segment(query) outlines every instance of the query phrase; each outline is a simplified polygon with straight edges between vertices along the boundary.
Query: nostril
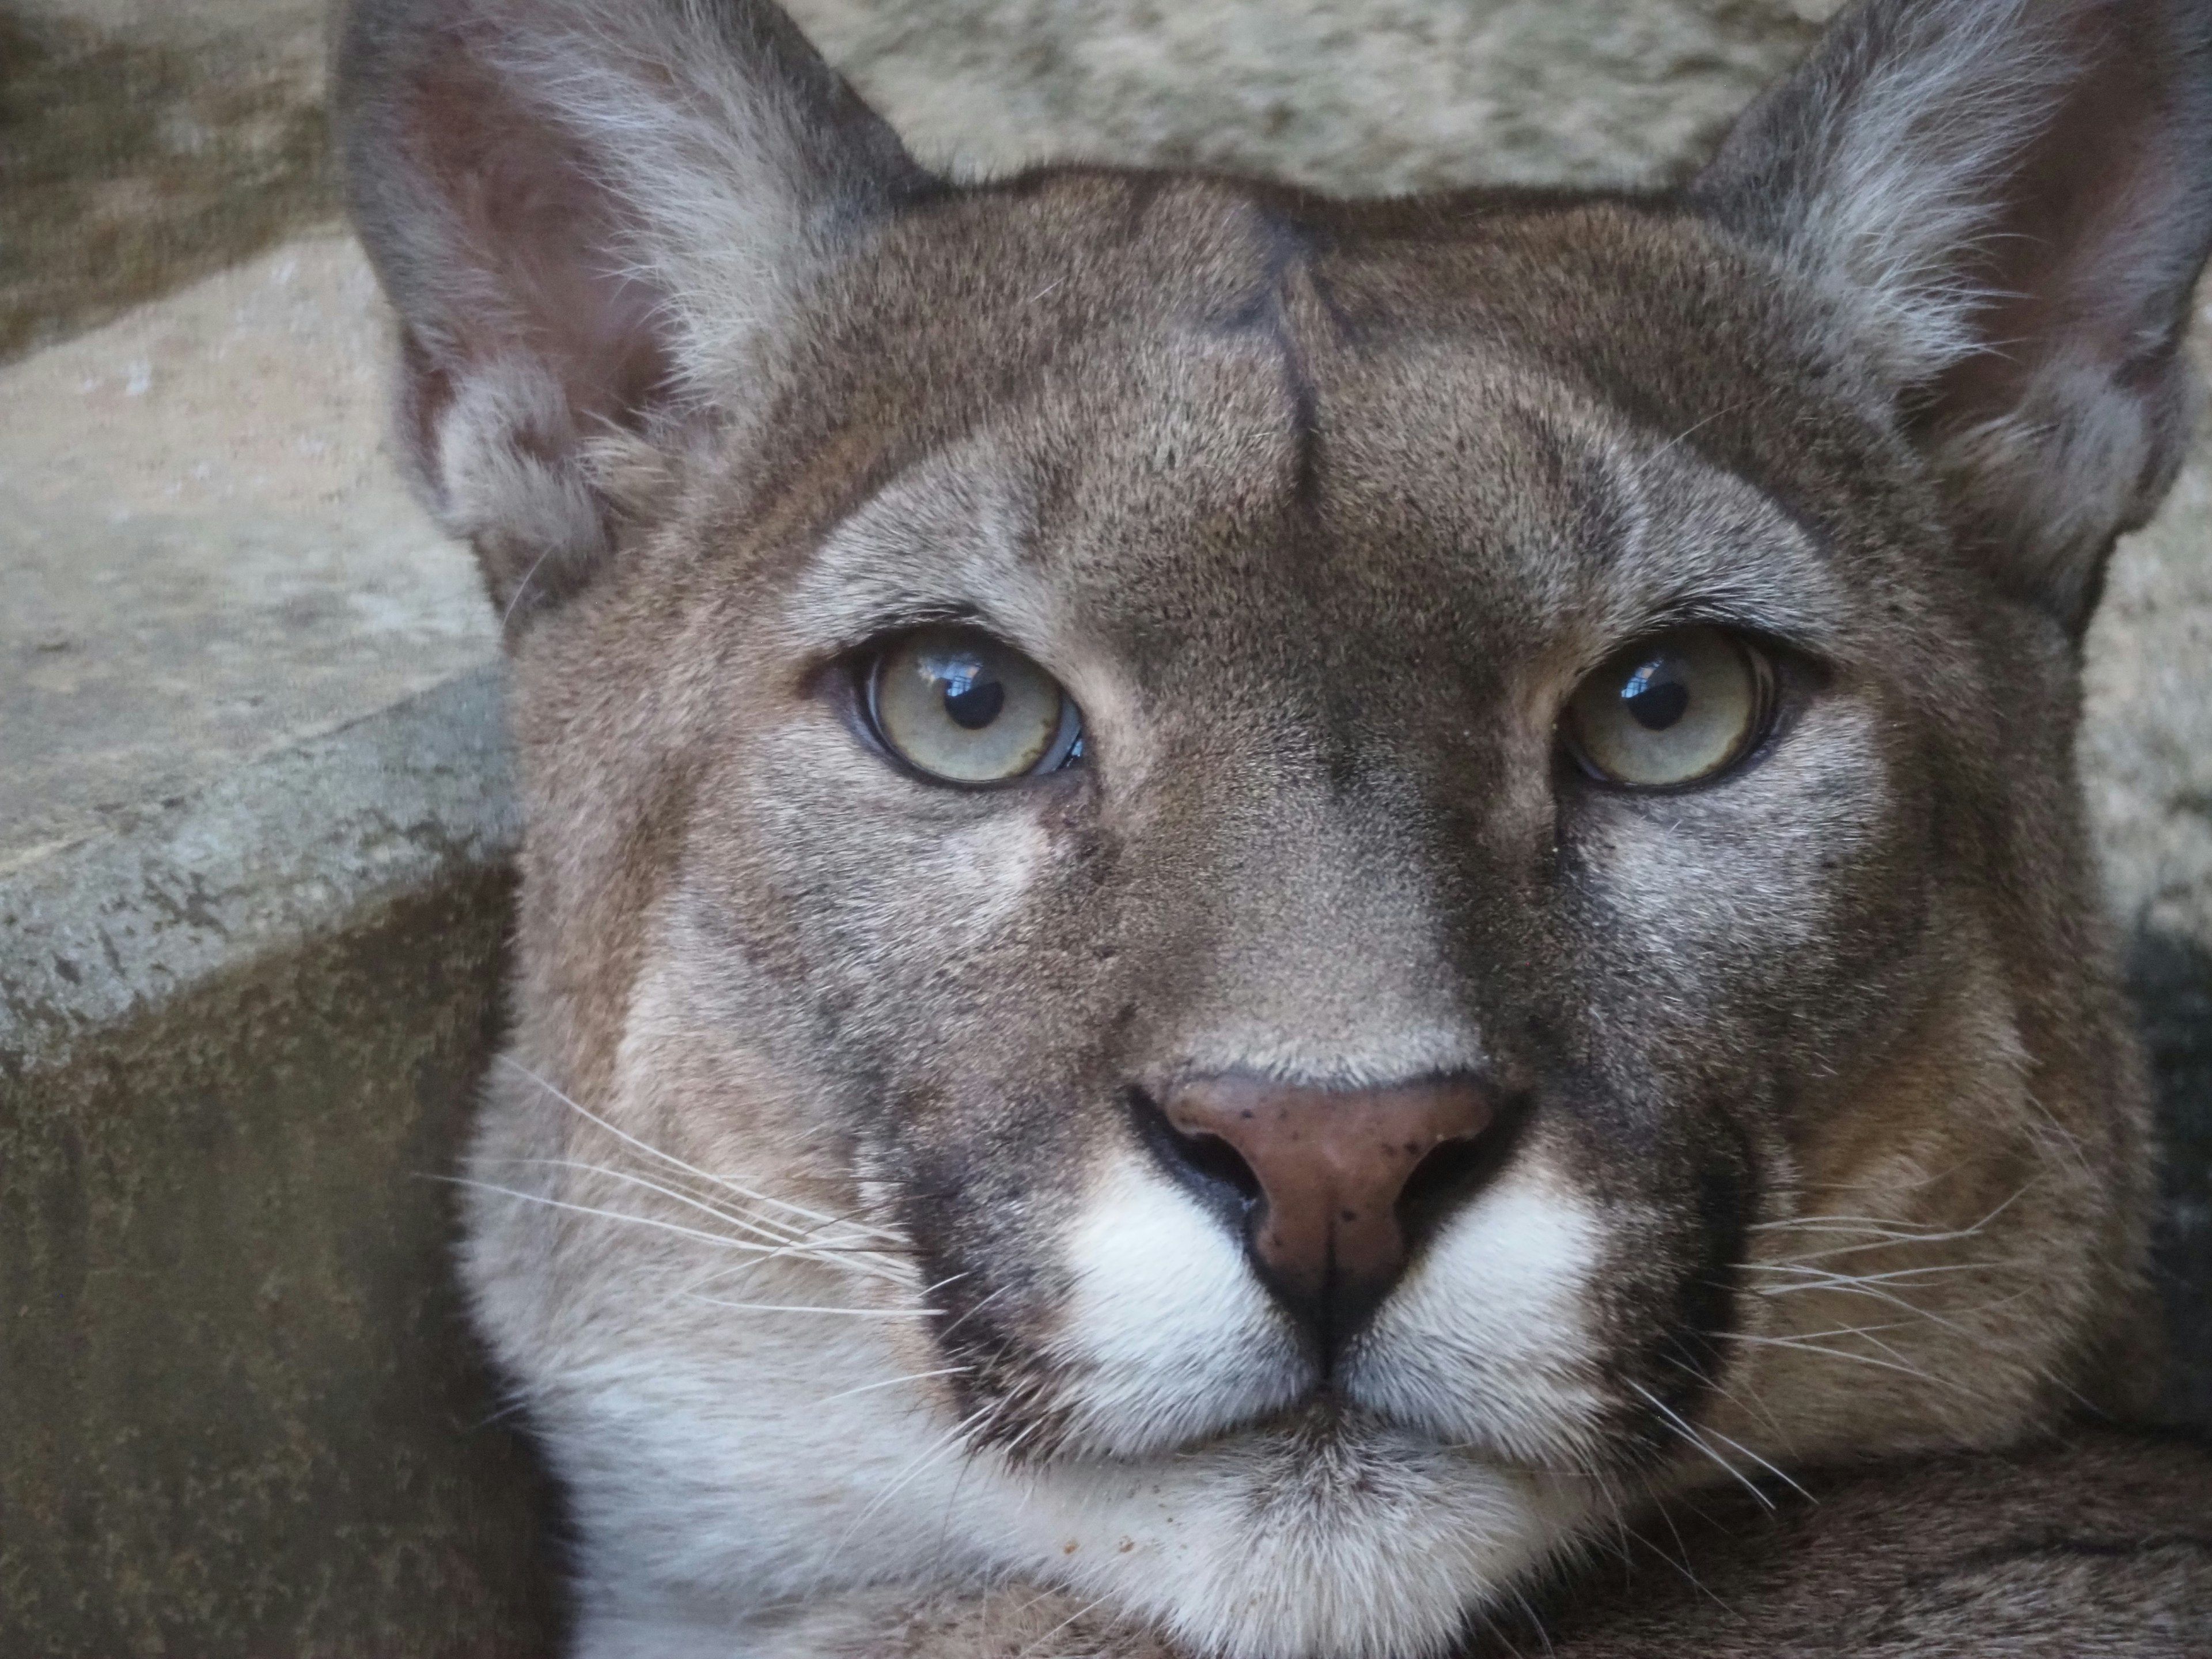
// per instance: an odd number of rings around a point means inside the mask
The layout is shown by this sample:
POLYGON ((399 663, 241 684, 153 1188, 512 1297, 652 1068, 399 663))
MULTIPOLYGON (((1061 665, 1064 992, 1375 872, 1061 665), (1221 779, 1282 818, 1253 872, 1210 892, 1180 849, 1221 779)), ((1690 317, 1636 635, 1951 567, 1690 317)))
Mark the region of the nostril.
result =
POLYGON ((1424 1236, 1474 1193, 1488 1183, 1508 1157, 1520 1125, 1520 1113, 1502 1109, 1495 1118, 1476 1133, 1438 1141, 1410 1172, 1395 1201, 1395 1212, 1410 1241, 1424 1236))
POLYGON ((1207 1132, 1187 1132, 1176 1127, 1153 1099, 1141 1089, 1131 1089, 1128 1096, 1131 1110, 1143 1140, 1170 1174, 1206 1201, 1233 1215, 1241 1215, 1259 1201, 1262 1194, 1261 1182, 1249 1162, 1224 1137, 1207 1132))
POLYGON ((1261 1195, 1261 1185, 1249 1163, 1225 1140, 1213 1134, 1183 1135, 1170 1128, 1182 1143, 1182 1154, 1194 1169, 1207 1178, 1234 1188, 1247 1203, 1256 1202, 1261 1195))
POLYGON ((1485 1157, 1483 1138, 1474 1137, 1443 1141, 1431 1149, 1414 1168, 1402 1188, 1397 1200, 1401 1208, 1418 1209, 1429 1203, 1449 1200, 1476 1174, 1485 1157))

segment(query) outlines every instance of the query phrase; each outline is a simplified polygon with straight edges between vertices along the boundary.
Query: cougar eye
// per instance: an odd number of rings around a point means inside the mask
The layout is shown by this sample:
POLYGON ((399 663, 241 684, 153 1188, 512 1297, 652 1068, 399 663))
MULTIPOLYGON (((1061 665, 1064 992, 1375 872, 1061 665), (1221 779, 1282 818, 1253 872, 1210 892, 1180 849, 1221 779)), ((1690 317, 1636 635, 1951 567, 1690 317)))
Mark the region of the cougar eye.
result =
POLYGON ((1081 735, 1081 714, 1058 684, 1028 658, 973 630, 939 628, 921 630, 890 645, 875 659, 867 674, 867 714, 881 742, 907 763, 931 777, 961 785, 988 785, 1060 769, 1076 753, 1081 735))
POLYGON ((1646 788, 1680 785, 1713 775, 1749 752, 1766 730, 1772 702, 1773 668, 1766 655, 1740 637, 1716 627, 1690 627, 1653 637, 1617 653, 1579 686, 1568 704, 1564 726, 1568 747, 1588 771, 1613 782, 1646 788))

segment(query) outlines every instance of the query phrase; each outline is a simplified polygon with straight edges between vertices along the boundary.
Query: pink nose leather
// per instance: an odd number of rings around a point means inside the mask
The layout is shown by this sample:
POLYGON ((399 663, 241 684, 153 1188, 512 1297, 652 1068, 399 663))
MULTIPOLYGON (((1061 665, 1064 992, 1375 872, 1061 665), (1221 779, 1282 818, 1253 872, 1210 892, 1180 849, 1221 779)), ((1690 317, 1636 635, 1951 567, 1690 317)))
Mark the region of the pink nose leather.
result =
POLYGON ((1235 1152, 1259 1188, 1260 1205, 1250 1223, 1249 1245, 1259 1267, 1283 1297, 1328 1329, 1353 1308, 1364 1311, 1380 1299, 1405 1267, 1409 1246, 1398 1203, 1416 1169, 1440 1146, 1475 1141, 1492 1127, 1497 1113, 1490 1093, 1469 1079, 1445 1079, 1360 1091, 1335 1091, 1283 1085, 1256 1078, 1228 1075, 1189 1079, 1170 1090, 1162 1105, 1175 1131, 1194 1142, 1212 1138, 1235 1152))

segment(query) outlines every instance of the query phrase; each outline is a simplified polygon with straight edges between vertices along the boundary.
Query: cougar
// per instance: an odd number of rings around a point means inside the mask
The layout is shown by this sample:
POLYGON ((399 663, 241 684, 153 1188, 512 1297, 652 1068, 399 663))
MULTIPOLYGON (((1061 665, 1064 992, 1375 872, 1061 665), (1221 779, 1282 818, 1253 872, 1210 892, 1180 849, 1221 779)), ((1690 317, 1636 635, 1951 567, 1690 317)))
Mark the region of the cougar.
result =
POLYGON ((2081 641, 2114 538, 2154 511, 2180 461, 2193 410, 2181 338, 2212 231, 2212 11, 2181 0, 1859 0, 1679 191, 1336 200, 1248 178, 1058 165, 981 184, 935 176, 761 0, 357 0, 338 48, 350 202, 398 319, 399 444, 439 521, 473 546, 507 631, 526 811, 510 1033, 466 1167, 462 1268, 477 1322, 569 1496, 580 1656, 1203 1654, 1229 1659, 1409 1659, 1493 1642, 1581 1653, 2171 1653, 2212 1649, 2212 1457, 2073 1421, 2130 1413, 2156 1367, 2142 1277, 2152 1161, 2142 1066, 2116 983, 2072 767, 2081 641))

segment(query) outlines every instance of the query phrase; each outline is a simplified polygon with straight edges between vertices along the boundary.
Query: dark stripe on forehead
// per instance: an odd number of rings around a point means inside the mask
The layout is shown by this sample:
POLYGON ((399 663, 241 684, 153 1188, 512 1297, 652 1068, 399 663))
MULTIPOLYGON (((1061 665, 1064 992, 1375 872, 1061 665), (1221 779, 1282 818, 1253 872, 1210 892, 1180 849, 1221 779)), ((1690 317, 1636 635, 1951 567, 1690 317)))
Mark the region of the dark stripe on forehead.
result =
POLYGON ((1278 349, 1294 449, 1294 497, 1302 509, 1313 514, 1318 497, 1321 461, 1321 420, 1312 363, 1311 340, 1316 330, 1341 334, 1342 325, 1315 269, 1315 242, 1301 225, 1257 204, 1251 204, 1260 243, 1261 269, 1247 299, 1222 322, 1226 331, 1252 331, 1267 337, 1278 349))

